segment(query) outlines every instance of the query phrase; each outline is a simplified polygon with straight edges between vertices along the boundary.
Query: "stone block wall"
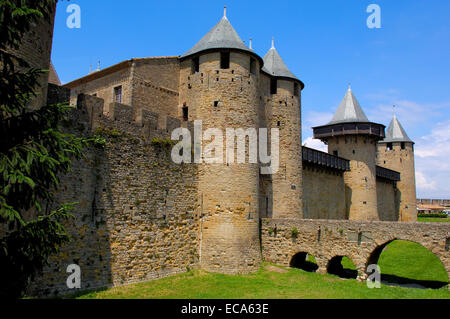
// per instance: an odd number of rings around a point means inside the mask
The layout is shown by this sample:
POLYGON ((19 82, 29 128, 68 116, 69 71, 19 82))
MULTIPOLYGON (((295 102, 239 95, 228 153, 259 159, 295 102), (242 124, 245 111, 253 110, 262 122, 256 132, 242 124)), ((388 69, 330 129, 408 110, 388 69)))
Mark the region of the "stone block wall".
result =
MULTIPOLYGON (((49 71, 53 37, 54 21, 56 6, 56 2, 54 6, 51 10, 51 17, 49 21, 45 21, 43 20, 32 24, 30 30, 23 37, 21 44, 17 50, 9 49, 9 51, 22 58, 27 61, 31 68, 35 68, 47 71, 49 71)), ((43 107, 47 100, 47 87, 49 75, 50 74, 46 73, 41 75, 39 82, 40 86, 35 89, 37 95, 30 104, 30 107, 35 108, 43 107)))
POLYGON ((104 100, 106 105, 104 112, 107 113, 111 111, 108 108, 109 103, 115 102, 114 97, 114 88, 121 86, 122 88, 122 103, 129 105, 131 105, 132 100, 131 61, 126 61, 121 63, 122 66, 116 70, 110 71, 106 69, 101 71, 95 72, 84 78, 78 80, 74 83, 70 83, 64 86, 71 89, 70 105, 76 105, 78 96, 80 94, 94 95, 104 100), (104 72, 103 76, 100 76, 100 72, 104 72))
POLYGON ((165 138, 169 136, 166 131, 158 129, 158 117, 143 109, 136 122, 136 113, 131 107, 114 103, 109 106, 113 117, 104 116, 103 100, 92 96, 81 95, 66 127, 68 131, 84 136, 99 135, 106 139, 106 146, 90 146, 86 151, 84 159, 74 162, 72 172, 62 178, 61 186, 57 193, 56 202, 78 202, 73 213, 75 217, 67 222, 66 226, 73 240, 63 247, 59 254, 50 258, 50 265, 34 280, 29 289, 30 295, 51 295, 72 292, 66 288, 66 269, 69 264, 78 264, 81 268, 81 288, 86 289, 115 286, 153 279, 189 270, 199 266, 199 208, 197 167, 193 165, 177 165, 170 160, 170 150, 159 144, 151 143, 154 137, 165 138))
POLYGON ((396 239, 416 242, 428 249, 439 258, 450 276, 450 253, 449 249, 450 235, 449 226, 445 224, 408 222, 401 223, 395 222, 381 222, 377 221, 369 222, 341 220, 261 219, 261 239, 263 256, 264 260, 282 265, 289 266, 293 256, 300 252, 305 252, 314 256, 319 267, 317 271, 321 273, 326 273, 328 264, 331 259, 338 256, 346 256, 352 260, 358 271, 358 275, 361 280, 367 278, 366 269, 369 264, 376 264, 383 247, 387 244, 396 239), (298 235, 293 237, 293 228, 297 231, 298 235))
POLYGON ((315 165, 309 165, 305 163, 303 165, 303 219, 348 219, 348 214, 346 204, 346 187, 343 176, 343 172, 315 165))
POLYGON ((380 221, 399 221, 399 196, 397 187, 395 182, 392 182, 381 178, 377 178, 377 184, 376 182, 377 191, 378 213, 380 221))

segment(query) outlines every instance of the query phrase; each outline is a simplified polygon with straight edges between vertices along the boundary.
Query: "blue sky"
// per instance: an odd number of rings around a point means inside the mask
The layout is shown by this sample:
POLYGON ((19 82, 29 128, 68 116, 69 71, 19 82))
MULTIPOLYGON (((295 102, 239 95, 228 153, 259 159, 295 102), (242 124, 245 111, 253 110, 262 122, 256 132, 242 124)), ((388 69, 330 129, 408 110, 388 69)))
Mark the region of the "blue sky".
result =
POLYGON ((311 138, 311 127, 329 122, 351 82, 353 91, 370 120, 388 125, 393 113, 391 105, 396 104, 396 114, 409 135, 416 143, 416 170, 417 192, 419 197, 450 198, 450 84, 450 0, 376 0, 262 1, 161 1, 73 0, 59 2, 55 24, 52 60, 63 84, 88 74, 90 63, 95 69, 100 59, 102 69, 129 58, 180 55, 189 49, 222 18, 224 4, 228 7, 228 18, 242 39, 247 43, 249 38, 253 38, 253 49, 262 57, 270 47, 271 36, 275 37, 275 46, 288 66, 306 85, 302 96, 303 140, 309 147, 324 148, 321 144, 311 138), (66 24, 66 7, 74 3, 81 7, 81 29, 69 29, 66 24), (367 6, 376 2, 381 8, 381 29, 370 29, 366 26, 367 6))

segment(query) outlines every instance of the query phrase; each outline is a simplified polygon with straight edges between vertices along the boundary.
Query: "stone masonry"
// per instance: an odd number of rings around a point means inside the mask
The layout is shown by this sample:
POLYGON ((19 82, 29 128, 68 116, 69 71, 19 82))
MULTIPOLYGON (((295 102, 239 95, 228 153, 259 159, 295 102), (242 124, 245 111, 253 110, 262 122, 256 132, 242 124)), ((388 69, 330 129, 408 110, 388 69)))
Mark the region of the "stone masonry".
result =
MULTIPOLYGON (((196 268, 230 274, 255 272, 265 260, 288 266, 293 256, 300 252, 314 254, 320 271, 325 273, 329 260, 336 256, 348 256, 357 266, 360 279, 366 278, 366 265, 377 261, 381 248, 394 239, 415 241, 434 252, 450 273, 449 240, 450 224, 415 223, 415 209, 414 151, 411 144, 400 150, 394 144, 394 151, 386 152, 380 140, 384 137, 384 124, 369 123, 349 89, 345 102, 357 113, 359 121, 325 125, 316 131, 328 142, 328 153, 312 150, 307 151, 301 144, 301 96, 304 84, 289 71, 273 46, 263 59, 241 41, 225 15, 216 26, 190 50, 182 56, 131 59, 75 80, 61 87, 56 85, 42 85, 50 103, 69 102, 73 107, 69 120, 63 123, 65 130, 80 136, 96 136, 106 139, 105 145, 92 145, 86 151, 85 158, 74 162, 72 172, 63 178, 55 203, 78 202, 73 217, 66 225, 72 238, 29 286, 29 295, 52 295, 70 292, 66 286, 66 266, 74 263, 82 267, 82 289, 117 286, 154 279, 196 268), (236 163, 236 143, 234 147, 235 161, 223 163, 174 163, 171 158, 171 132, 182 126, 193 134, 193 123, 202 120, 203 150, 212 142, 226 141, 226 129, 279 129, 279 171, 272 175, 261 174, 261 163, 248 163, 248 146, 245 163, 236 163), (223 136, 204 136, 208 128, 222 129, 223 136)), ((21 50, 25 58, 44 69, 50 65, 52 31, 29 34, 45 46, 41 49, 31 47, 27 41, 21 50), (33 53, 42 50, 36 61, 33 53)), ((211 153, 220 157, 220 150, 214 148, 211 153)), ((243 142, 247 145, 250 139, 248 134, 243 142)))

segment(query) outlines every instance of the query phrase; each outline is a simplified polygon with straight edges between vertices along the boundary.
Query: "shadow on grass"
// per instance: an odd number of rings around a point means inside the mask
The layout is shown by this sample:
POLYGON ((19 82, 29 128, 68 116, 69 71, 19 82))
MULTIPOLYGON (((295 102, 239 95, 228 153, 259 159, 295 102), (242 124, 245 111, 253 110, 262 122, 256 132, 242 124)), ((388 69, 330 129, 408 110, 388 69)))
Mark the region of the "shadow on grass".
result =
MULTIPOLYGON (((308 253, 304 252, 300 252, 300 253, 295 254, 292 258, 290 262, 290 267, 300 269, 309 272, 316 272, 318 268, 318 265, 313 261, 307 260, 308 253)), ((312 256, 310 257, 314 260, 312 256)))
POLYGON ((411 288, 416 288, 425 289, 429 288, 434 289, 438 289, 446 286, 449 284, 446 282, 437 281, 421 280, 411 279, 388 274, 381 274, 381 280, 383 284, 395 286, 399 286, 411 288))

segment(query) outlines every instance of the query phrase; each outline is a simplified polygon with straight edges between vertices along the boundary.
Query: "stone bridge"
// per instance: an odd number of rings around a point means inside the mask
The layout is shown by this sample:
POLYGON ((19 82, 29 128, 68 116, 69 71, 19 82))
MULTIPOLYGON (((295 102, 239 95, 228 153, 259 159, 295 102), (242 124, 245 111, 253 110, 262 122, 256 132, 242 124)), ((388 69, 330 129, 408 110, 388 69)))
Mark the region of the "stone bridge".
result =
POLYGON ((358 271, 358 279, 363 280, 367 278, 366 269, 368 265, 377 263, 379 257, 384 247, 394 240, 403 240, 415 242, 423 246, 435 254, 441 260, 450 278, 450 223, 384 222, 360 222, 344 220, 316 220, 294 219, 261 219, 261 235, 262 249, 264 260, 289 267, 293 257, 299 253, 308 253, 315 257, 318 267, 317 272, 326 273, 331 261, 338 259, 340 265, 340 257, 346 256, 352 260, 358 271))

